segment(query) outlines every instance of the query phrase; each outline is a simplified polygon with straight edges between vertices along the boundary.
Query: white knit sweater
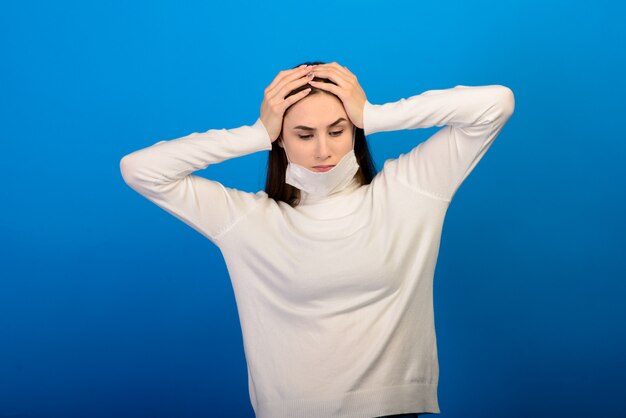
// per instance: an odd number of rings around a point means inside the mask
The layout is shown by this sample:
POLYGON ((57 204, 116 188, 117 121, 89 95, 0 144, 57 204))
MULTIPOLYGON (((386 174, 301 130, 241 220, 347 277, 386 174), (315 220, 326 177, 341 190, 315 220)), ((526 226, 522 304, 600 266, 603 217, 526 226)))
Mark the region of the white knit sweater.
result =
POLYGON ((360 186, 355 180, 343 189, 324 198, 312 198, 303 192, 301 203, 296 208, 269 198, 264 191, 252 193, 234 189, 191 173, 238 156, 271 149, 270 137, 260 119, 253 124, 231 129, 215 129, 157 143, 124 156, 120 163, 123 179, 134 190, 205 236, 221 250, 232 282, 243 333, 251 403, 258 418, 364 418, 412 412, 440 412, 437 395, 439 372, 432 298, 433 281, 444 217, 453 195, 496 138, 514 110, 514 95, 507 86, 490 85, 431 90, 394 102, 378 105, 364 103, 364 130, 366 135, 387 131, 444 126, 432 136, 398 158, 387 160, 370 185, 360 186))

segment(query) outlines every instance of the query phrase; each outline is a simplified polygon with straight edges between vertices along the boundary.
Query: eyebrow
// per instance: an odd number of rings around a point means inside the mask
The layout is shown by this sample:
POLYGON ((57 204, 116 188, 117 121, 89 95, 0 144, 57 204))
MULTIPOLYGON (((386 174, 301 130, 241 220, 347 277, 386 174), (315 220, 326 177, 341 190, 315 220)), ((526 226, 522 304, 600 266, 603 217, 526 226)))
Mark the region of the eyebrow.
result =
MULTIPOLYGON (((316 131, 316 129, 314 128, 301 125, 297 125, 299 126, 296 126, 292 129, 300 129, 310 131, 316 131)), ((328 126, 328 127, 332 127, 344 121, 348 122, 347 121, 347 119, 341 117, 329 125, 328 126)))

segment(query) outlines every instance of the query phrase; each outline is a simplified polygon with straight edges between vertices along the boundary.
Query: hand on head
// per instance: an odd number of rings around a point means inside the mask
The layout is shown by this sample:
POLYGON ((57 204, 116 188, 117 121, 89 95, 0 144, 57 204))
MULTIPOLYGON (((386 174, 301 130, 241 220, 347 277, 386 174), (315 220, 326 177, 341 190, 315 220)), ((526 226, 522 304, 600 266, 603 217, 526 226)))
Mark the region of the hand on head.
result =
POLYGON ((260 118, 268 133, 272 142, 276 140, 280 134, 285 110, 294 103, 307 95, 311 89, 306 89, 285 99, 286 95, 293 90, 306 84, 309 79, 305 76, 311 72, 313 67, 309 66, 301 66, 294 69, 280 71, 273 81, 264 91, 264 97, 260 111, 260 118))
POLYGON ((336 95, 342 102, 346 112, 353 124, 360 128, 363 128, 363 109, 367 99, 364 91, 360 85, 356 76, 345 67, 335 62, 328 64, 322 64, 318 65, 313 68, 316 77, 326 78, 337 84, 321 82, 309 81, 309 84, 317 88, 328 91, 336 95))
POLYGON ((302 66, 292 69, 280 71, 271 83, 264 91, 264 97, 260 111, 260 118, 268 133, 273 143, 279 136, 281 131, 285 111, 294 103, 307 96, 311 89, 305 89, 285 99, 290 92, 308 83, 312 86, 327 91, 338 96, 343 103, 346 113, 356 127, 363 128, 363 112, 366 96, 357 79, 347 68, 334 62, 329 64, 321 64, 310 66, 302 66), (312 71, 315 77, 326 78, 337 84, 312 81, 312 71))

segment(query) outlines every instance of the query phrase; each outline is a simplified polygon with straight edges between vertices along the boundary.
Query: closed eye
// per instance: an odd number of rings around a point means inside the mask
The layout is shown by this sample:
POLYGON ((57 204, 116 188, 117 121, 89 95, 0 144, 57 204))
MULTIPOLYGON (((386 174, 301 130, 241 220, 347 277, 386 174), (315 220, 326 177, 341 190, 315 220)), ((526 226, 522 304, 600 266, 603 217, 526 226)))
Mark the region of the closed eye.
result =
MULTIPOLYGON (((336 136, 334 137, 341 135, 344 131, 342 130, 340 131, 335 131, 330 133, 331 135, 332 136, 336 136)), ((299 135, 300 138, 303 139, 311 138, 314 135, 299 135)))

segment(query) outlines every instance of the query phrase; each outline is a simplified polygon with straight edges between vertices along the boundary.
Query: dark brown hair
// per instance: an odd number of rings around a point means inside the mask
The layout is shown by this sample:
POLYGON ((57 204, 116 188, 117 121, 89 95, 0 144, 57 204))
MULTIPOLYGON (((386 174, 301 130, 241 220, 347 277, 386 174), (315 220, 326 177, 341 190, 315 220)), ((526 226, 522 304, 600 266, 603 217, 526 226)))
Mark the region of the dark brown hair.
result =
MULTIPOLYGON (((300 202, 300 190, 290 185, 285 182, 285 175, 288 162, 284 149, 277 144, 282 139, 282 131, 280 135, 272 144, 272 148, 269 152, 269 156, 267 166, 267 173, 265 190, 269 197, 277 201, 281 201, 285 202, 295 208, 300 202)), ((356 127, 354 150, 359 166, 356 176, 362 185, 370 184, 377 172, 367 144, 363 129, 356 127)), ((325 93, 332 94, 331 92, 316 88, 308 84, 306 84, 289 92, 285 98, 289 97, 305 89, 310 87, 311 91, 305 97, 315 94, 325 93)), ((302 65, 309 65, 326 64, 321 61, 313 61, 299 64, 292 68, 296 68, 302 65)), ((314 81, 337 84, 326 78, 314 77, 314 81)), ((289 108, 284 111, 286 115, 289 108)))

